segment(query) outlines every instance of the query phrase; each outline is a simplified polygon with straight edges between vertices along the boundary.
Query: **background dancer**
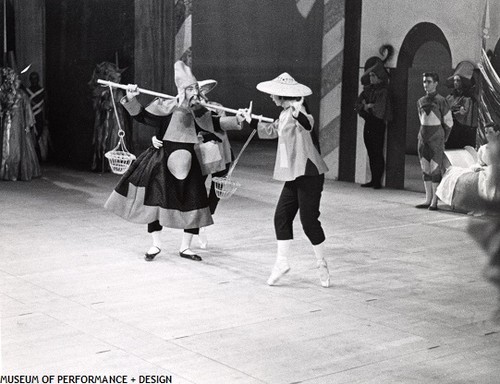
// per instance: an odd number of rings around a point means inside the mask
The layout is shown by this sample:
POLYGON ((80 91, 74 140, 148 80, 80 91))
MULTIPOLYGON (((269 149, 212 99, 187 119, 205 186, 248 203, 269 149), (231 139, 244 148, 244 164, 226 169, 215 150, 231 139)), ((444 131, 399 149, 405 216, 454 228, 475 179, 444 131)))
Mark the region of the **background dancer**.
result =
POLYGON ((364 141, 368 156, 371 175, 371 179, 368 183, 361 184, 361 187, 371 187, 375 189, 382 189, 382 181, 385 168, 384 147, 386 127, 388 122, 392 120, 392 109, 388 86, 389 77, 381 59, 374 66, 370 67, 362 77, 362 83, 366 82, 366 78, 368 78, 369 83, 360 94, 356 103, 356 110, 360 116, 365 120, 363 133, 364 141))
POLYGON ((439 77, 437 73, 431 72, 423 74, 423 85, 426 95, 418 100, 417 105, 421 124, 418 136, 418 154, 423 174, 423 179, 425 188, 426 198, 424 203, 416 205, 416 208, 427 208, 430 210, 437 210, 437 203, 438 199, 436 192, 438 186, 442 178, 442 172, 445 144, 450 134, 453 124, 452 114, 448 103, 444 97, 437 93, 436 89, 439 81, 439 77))
POLYGON ((0 68, 0 143, 2 144, 0 150, 0 180, 7 180, 14 181, 19 180, 28 181, 34 178, 41 176, 41 170, 35 147, 34 118, 28 95, 21 87, 21 82, 18 75, 15 70, 9 67, 0 68))

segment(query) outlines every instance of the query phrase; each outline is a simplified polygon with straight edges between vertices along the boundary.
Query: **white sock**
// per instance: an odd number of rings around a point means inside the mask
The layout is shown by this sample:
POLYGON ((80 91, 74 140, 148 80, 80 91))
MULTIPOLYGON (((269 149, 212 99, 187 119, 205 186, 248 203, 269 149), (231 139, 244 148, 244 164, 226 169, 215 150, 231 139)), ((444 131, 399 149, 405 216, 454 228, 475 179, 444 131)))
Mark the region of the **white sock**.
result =
POLYGON ((205 227, 201 227, 199 231, 198 238, 200 245, 200 246, 202 249, 206 249, 208 244, 208 240, 206 232, 205 227))
POLYGON ((183 232, 183 234, 181 244, 179 251, 182 252, 184 252, 188 254, 192 254, 193 253, 190 249, 191 244, 193 236, 193 234, 185 232, 183 232), (185 251, 188 250, 187 252, 185 251))
POLYGON ((317 260, 317 265, 319 269, 319 274, 322 287, 328 288, 330 285, 330 277, 328 268, 325 258, 324 260, 325 252, 325 247, 324 242, 317 245, 313 245, 313 249, 317 260))
POLYGON ((288 255, 290 254, 291 244, 292 240, 278 240, 277 243, 277 250, 276 263, 284 264, 288 264, 288 255))
POLYGON ((313 245, 314 254, 315 254, 317 260, 320 261, 324 259, 325 251, 325 242, 322 242, 322 243, 315 245, 313 245))
POLYGON ((160 234, 161 236, 161 231, 155 231, 151 233, 153 241, 153 247, 158 247, 156 248, 161 249, 161 241, 160 234))

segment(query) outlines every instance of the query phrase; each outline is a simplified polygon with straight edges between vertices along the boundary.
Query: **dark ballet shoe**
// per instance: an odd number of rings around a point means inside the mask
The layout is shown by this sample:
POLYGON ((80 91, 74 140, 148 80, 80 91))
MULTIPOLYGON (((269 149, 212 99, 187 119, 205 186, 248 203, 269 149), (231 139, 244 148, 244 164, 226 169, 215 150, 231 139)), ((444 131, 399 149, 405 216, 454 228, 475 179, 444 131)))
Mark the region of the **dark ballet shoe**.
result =
POLYGON ((437 211, 438 209, 437 205, 435 206, 430 205, 428 208, 428 210, 433 211, 437 211))
POLYGON ((374 187, 375 184, 371 181, 370 182, 359 185, 364 188, 373 187, 374 187))
POLYGON ((179 255, 183 258, 184 258, 196 261, 202 261, 202 258, 199 256, 195 254, 184 253, 189 249, 185 249, 187 250, 181 251, 180 250, 179 255))
POLYGON ((157 252, 153 253, 149 253, 148 251, 145 255, 145 260, 148 261, 153 261, 156 256, 161 252, 161 249, 157 247, 153 247, 157 249, 157 252))
POLYGON ((431 206, 430 205, 429 203, 422 203, 424 204, 419 204, 415 206, 415 208, 422 209, 427 209, 431 206))

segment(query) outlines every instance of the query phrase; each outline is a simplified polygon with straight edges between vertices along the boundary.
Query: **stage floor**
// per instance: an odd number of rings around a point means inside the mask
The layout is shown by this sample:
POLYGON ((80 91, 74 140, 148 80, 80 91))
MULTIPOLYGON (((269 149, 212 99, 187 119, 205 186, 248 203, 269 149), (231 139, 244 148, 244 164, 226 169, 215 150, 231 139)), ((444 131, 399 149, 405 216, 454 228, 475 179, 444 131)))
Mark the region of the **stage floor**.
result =
POLYGON ((208 228, 209 247, 205 250, 194 247, 204 259, 199 263, 178 257, 181 230, 164 229, 162 251, 153 263, 142 259, 151 242, 145 225, 130 224, 103 209, 103 204, 120 177, 112 174, 98 174, 45 165, 42 178, 28 182, 0 182, 0 240, 1 370, 2 374, 75 375, 128 375, 129 384, 140 375, 161 375, 162 382, 207 384, 212 383, 310 383, 399 383, 498 383, 500 375, 500 325, 492 321, 497 302, 497 290, 481 276, 487 258, 466 232, 469 216, 442 210, 435 212, 413 208, 424 199, 422 192, 365 189, 351 183, 326 181, 320 218, 327 236, 327 259, 331 272, 332 286, 326 290, 320 286, 312 250, 297 218, 290 273, 275 288, 265 285, 276 255, 272 213, 283 183, 271 180, 275 149, 254 139, 232 175, 242 184, 234 196, 220 203, 213 226, 208 228))

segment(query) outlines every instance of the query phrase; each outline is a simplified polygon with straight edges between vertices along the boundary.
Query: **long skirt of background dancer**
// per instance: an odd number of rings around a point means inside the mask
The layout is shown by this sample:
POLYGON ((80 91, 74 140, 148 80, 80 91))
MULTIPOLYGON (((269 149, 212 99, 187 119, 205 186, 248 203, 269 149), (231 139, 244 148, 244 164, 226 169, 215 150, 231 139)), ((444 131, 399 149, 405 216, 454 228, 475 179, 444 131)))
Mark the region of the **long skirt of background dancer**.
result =
POLYGON ((158 220, 161 226, 172 228, 185 229, 199 228, 213 224, 212 218, 208 205, 206 189, 200 167, 195 154, 193 144, 179 143, 167 141, 163 141, 163 147, 159 149, 151 147, 142 153, 123 176, 107 201, 104 207, 132 223, 147 224, 158 220))
POLYGON ((32 127, 34 121, 27 97, 23 97, 16 104, 11 113, 4 113, 1 119, 2 124, 0 127, 0 142, 2 146, 0 149, 0 180, 9 180, 14 181, 18 180, 27 181, 41 176, 41 168, 37 156, 35 146, 35 135, 32 127))

